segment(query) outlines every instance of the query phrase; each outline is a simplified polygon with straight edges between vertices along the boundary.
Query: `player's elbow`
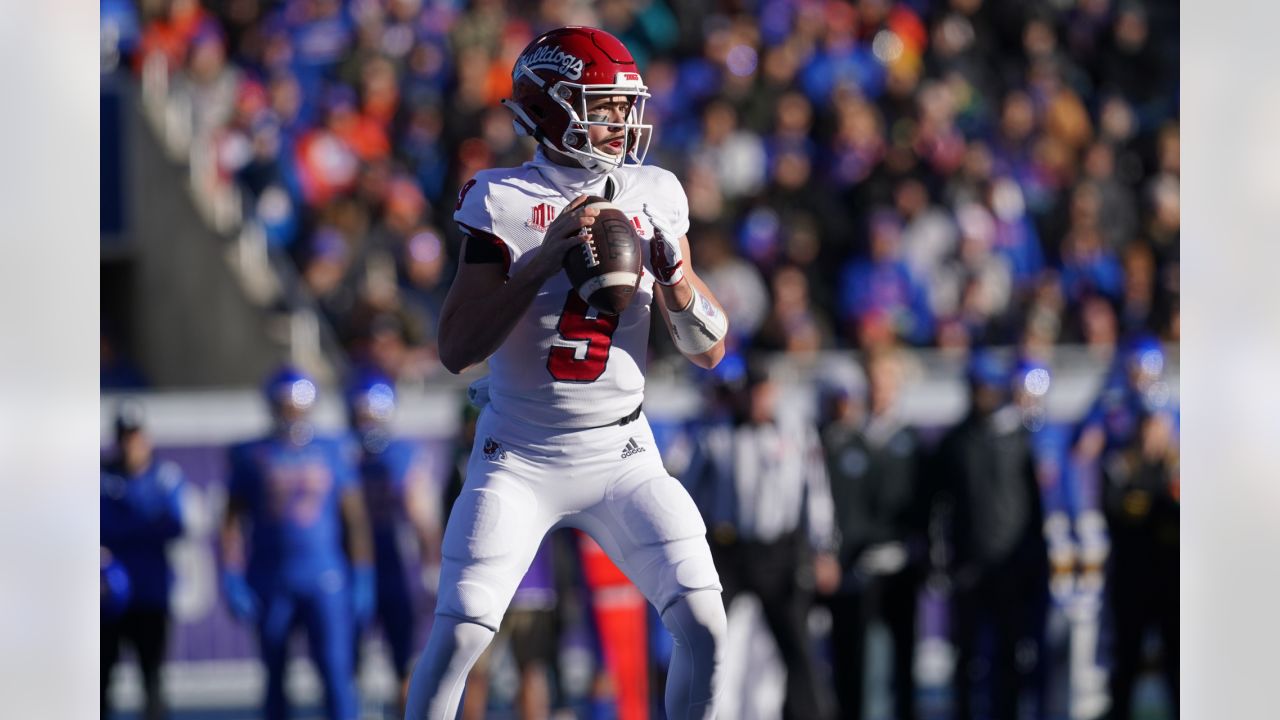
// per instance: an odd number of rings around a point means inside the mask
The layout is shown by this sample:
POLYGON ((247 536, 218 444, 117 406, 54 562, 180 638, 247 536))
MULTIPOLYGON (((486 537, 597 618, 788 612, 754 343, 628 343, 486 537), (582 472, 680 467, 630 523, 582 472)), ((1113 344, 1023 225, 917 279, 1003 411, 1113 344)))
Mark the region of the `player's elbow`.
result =
POLYGON ((438 355, 443 366, 451 373, 457 375, 466 369, 471 363, 465 352, 464 343, 460 342, 452 333, 445 332, 443 325, 438 338, 438 355))
POLYGON ((716 367, 724 357, 725 353, 725 346, 723 340, 714 346, 708 351, 694 355, 688 355, 689 360, 699 367, 706 370, 710 370, 716 367))

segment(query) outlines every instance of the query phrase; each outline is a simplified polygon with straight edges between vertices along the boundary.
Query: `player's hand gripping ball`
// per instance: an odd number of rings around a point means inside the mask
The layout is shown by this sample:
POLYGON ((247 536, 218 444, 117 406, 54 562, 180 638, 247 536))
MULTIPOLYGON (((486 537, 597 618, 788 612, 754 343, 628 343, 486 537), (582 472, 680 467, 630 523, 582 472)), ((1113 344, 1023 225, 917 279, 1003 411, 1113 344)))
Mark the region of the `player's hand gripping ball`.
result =
POLYGON ((589 233, 583 235, 583 241, 569 250, 564 257, 564 269, 572 285, 581 298, 591 306, 604 313, 614 315, 622 313, 630 303, 640 280, 643 260, 639 237, 625 213, 601 197, 591 196, 582 204, 581 208, 596 208, 599 212, 589 233))

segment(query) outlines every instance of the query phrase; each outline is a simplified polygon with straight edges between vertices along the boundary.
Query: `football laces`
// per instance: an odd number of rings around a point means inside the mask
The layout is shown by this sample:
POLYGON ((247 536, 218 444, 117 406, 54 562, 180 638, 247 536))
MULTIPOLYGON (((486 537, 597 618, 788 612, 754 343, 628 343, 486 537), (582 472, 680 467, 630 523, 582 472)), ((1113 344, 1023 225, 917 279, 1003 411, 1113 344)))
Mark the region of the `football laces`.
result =
POLYGON ((593 235, 589 232, 583 235, 583 240, 581 248, 587 268, 594 268, 600 264, 599 256, 594 242, 593 235))

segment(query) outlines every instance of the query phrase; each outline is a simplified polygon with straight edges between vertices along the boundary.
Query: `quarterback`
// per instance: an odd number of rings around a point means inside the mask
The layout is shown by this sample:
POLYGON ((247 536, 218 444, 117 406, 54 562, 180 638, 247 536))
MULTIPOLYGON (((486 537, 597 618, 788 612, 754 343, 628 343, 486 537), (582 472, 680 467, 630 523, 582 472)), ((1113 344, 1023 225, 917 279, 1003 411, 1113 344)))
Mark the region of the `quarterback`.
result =
POLYGON ((681 484, 663 469, 642 405, 651 310, 656 304, 679 350, 699 367, 712 368, 722 359, 728 326, 722 308, 689 266, 687 197, 673 173, 642 164, 653 129, 642 121, 648 93, 629 50, 609 33, 593 28, 567 27, 545 33, 528 45, 514 65, 512 98, 505 100, 518 132, 538 140, 536 158, 520 167, 482 171, 461 188, 454 218, 465 235, 458 271, 444 305, 439 326, 439 357, 454 374, 488 359, 490 375, 471 386, 472 400, 483 406, 465 486, 447 522, 435 624, 411 681, 406 718, 454 719, 469 669, 493 637, 516 588, 545 534, 555 527, 575 527, 591 535, 655 606, 675 642, 664 700, 669 719, 714 718, 718 667, 726 623, 720 584, 697 509, 681 484), (642 241, 643 271, 630 304, 618 315, 597 312, 581 298, 562 270, 563 258, 589 235, 599 209, 584 204, 590 196, 605 198, 628 217, 642 241))

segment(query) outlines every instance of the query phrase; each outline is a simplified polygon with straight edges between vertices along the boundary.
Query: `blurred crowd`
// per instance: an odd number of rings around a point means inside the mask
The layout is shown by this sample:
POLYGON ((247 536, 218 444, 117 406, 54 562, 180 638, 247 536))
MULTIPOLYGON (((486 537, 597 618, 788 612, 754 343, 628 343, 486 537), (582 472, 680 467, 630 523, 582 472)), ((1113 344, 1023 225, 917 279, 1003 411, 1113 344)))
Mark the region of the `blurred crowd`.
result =
POLYGON ((135 69, 163 61, 172 113, 188 118, 193 145, 211 150, 218 181, 242 196, 245 221, 261 224, 274 251, 289 255, 356 362, 373 362, 395 378, 412 379, 436 374, 434 327, 460 242, 451 218, 457 188, 481 168, 519 164, 533 154, 497 101, 509 92, 512 62, 529 40, 550 27, 578 23, 605 28, 624 41, 636 57, 653 96, 646 119, 657 127, 649 161, 676 172, 689 194, 694 262, 732 318, 736 348, 805 354, 832 348, 936 347, 963 358, 972 347, 1009 343, 1046 362, 1060 343, 1084 344, 1106 360, 1123 339, 1141 331, 1175 343, 1179 333, 1179 242, 1178 5, 1166 0, 1076 0, 1048 3, 996 0, 525 1, 479 0, 139 0, 103 0, 104 38, 135 69))

